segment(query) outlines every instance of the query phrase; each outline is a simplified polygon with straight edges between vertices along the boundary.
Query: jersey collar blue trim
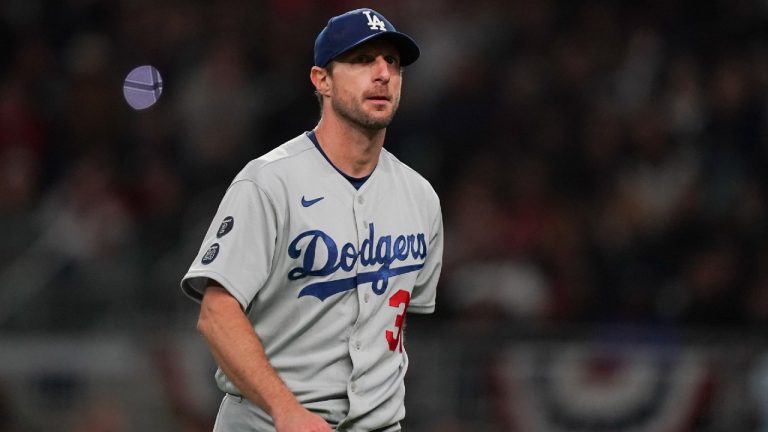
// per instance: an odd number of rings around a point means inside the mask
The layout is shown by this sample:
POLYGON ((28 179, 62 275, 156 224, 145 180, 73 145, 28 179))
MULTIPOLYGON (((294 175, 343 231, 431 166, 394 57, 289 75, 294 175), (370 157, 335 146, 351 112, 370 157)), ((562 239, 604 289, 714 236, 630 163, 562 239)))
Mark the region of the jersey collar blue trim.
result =
POLYGON ((333 168, 352 184, 356 189, 360 189, 365 182, 370 178, 371 174, 360 178, 353 177, 346 174, 340 170, 334 165, 320 146, 316 136, 314 130, 311 130, 306 132, 307 137, 311 140, 317 149, 333 168))

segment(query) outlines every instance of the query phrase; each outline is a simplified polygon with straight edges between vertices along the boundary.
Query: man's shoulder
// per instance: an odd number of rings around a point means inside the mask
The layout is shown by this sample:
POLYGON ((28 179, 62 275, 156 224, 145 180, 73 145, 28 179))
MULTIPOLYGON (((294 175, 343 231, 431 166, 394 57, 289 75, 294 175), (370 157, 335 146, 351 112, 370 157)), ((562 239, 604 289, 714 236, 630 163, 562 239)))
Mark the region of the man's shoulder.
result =
POLYGON ((393 174, 399 177, 404 181, 418 188, 422 193, 439 201, 439 199, 431 183, 420 173, 416 170, 400 160, 396 156, 385 149, 382 149, 381 157, 386 160, 393 174))
POLYGON ((246 180, 257 183, 261 183, 269 178, 292 170, 293 163, 300 159, 310 150, 314 149, 313 143, 304 133, 284 143, 265 154, 248 162, 233 181, 246 180))

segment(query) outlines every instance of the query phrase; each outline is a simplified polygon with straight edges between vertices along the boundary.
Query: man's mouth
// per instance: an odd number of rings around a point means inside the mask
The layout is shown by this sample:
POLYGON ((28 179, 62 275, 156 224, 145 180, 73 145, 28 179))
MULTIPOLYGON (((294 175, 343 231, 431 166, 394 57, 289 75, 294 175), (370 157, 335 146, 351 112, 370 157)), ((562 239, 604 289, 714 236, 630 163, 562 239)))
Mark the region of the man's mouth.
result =
POLYGON ((388 97, 384 95, 373 95, 367 97, 368 100, 379 101, 389 101, 389 97, 388 97))

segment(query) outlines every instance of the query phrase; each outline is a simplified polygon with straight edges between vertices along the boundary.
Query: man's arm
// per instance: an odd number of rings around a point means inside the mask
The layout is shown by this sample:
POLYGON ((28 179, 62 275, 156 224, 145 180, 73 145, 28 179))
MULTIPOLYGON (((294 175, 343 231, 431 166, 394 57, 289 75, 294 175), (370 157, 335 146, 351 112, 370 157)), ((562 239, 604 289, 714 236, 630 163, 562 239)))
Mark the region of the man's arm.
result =
POLYGON ((216 282, 211 280, 206 288, 202 302, 197 328, 206 340, 217 363, 226 375, 241 392, 243 396, 263 409, 272 416, 277 432, 330 432, 331 428, 321 417, 306 410, 299 402, 273 369, 268 361, 263 347, 249 320, 243 312, 238 301, 216 282))

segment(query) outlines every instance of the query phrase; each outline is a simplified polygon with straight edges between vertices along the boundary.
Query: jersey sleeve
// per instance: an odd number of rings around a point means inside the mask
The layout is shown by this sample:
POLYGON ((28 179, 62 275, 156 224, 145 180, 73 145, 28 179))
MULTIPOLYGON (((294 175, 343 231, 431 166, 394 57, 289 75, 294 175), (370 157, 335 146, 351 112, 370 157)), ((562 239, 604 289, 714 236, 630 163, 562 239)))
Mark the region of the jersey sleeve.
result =
POLYGON ((438 204, 436 216, 432 224, 431 237, 428 246, 428 253, 423 267, 418 274, 413 290, 408 312, 425 314, 434 312, 435 308, 436 294, 437 285, 442 265, 443 247, 443 232, 442 215, 438 204))
POLYGON ((230 185, 207 232, 199 252, 191 266, 181 281, 181 287, 184 293, 195 301, 201 301, 209 278, 217 281, 246 309, 265 282, 269 274, 275 249, 278 219, 275 208, 268 196, 258 185, 249 180, 239 180, 230 185))

